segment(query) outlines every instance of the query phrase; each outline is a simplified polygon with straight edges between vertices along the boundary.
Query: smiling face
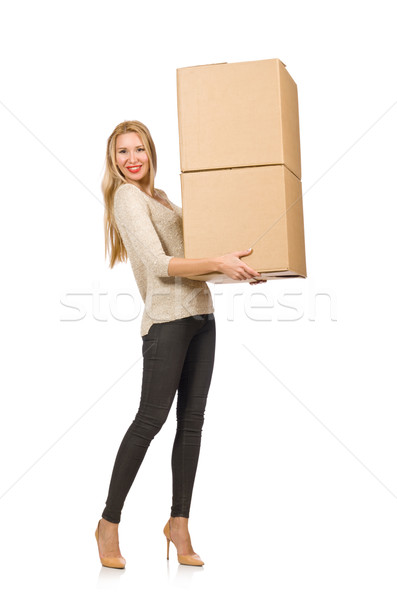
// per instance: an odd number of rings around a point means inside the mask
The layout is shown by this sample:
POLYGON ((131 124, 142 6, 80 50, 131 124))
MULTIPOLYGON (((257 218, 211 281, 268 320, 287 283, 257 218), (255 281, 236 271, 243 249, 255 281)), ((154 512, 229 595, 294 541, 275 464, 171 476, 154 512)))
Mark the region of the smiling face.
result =
POLYGON ((139 187, 148 185, 149 179, 150 162, 141 138, 136 132, 128 132, 117 136, 116 143, 116 162, 122 173, 129 183, 135 182, 139 182, 139 187))

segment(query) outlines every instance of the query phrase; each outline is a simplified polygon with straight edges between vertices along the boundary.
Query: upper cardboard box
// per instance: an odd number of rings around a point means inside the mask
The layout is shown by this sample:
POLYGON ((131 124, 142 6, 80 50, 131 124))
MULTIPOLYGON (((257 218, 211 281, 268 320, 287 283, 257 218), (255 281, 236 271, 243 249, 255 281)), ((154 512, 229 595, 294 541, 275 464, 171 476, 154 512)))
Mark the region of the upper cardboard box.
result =
POLYGON ((222 63, 181 68, 177 69, 177 97, 181 171, 186 172, 238 167, 283 164, 301 180, 301 167, 297 86, 279 59, 264 60, 233 63, 222 63))

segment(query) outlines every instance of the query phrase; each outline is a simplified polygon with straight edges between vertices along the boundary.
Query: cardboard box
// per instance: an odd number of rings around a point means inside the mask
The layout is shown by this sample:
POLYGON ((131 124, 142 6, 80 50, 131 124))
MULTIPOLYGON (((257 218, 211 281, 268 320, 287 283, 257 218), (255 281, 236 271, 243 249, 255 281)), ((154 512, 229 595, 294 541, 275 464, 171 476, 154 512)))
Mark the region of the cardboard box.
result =
POLYGON ((235 63, 223 63, 181 68, 177 69, 177 92, 181 171, 186 172, 250 166, 284 164, 301 180, 301 167, 297 87, 280 59, 270 59, 235 63))
MULTIPOLYGON (((275 279, 289 277, 306 277, 306 270, 301 181, 283 165, 213 170, 181 174, 184 244, 185 258, 199 258, 216 256, 253 247, 253 253, 241 259, 263 275, 263 279, 275 279)), ((239 283, 234 280, 221 273, 213 273, 189 278, 217 283, 239 283)))

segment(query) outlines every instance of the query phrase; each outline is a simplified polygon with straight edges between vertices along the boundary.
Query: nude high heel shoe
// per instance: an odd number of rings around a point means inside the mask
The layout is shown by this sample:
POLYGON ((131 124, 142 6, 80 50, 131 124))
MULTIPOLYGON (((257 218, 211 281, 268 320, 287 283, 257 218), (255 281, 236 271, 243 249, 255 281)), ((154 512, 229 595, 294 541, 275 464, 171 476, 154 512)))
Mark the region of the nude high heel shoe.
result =
MULTIPOLYGON (((177 554, 178 560, 181 565, 200 566, 204 565, 204 563, 197 554, 191 555, 185 555, 177 554)), ((170 527, 170 518, 165 526, 163 531, 167 539, 167 560, 169 560, 169 546, 171 540, 175 546, 175 544, 171 538, 170 527)))
POLYGON ((98 544, 98 550, 100 558, 101 564, 106 567, 122 569, 125 568, 126 560, 122 557, 102 557, 99 551, 99 525, 100 521, 99 519, 97 528, 95 532, 95 536, 98 544))

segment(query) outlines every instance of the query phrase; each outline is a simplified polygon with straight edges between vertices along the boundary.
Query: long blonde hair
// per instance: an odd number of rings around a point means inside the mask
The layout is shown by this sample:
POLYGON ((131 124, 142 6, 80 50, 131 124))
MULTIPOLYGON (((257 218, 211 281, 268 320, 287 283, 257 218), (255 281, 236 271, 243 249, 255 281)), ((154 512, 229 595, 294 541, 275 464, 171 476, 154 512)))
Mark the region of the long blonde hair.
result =
POLYGON ((104 222, 105 244, 105 261, 108 254, 110 257, 109 267, 112 268, 118 262, 127 262, 127 253, 114 219, 113 207, 116 190, 124 183, 128 183, 117 164, 116 159, 116 140, 118 135, 131 132, 136 133, 140 136, 149 160, 150 194, 154 196, 154 180, 157 170, 157 156, 154 143, 148 128, 142 123, 138 121, 124 121, 116 126, 108 139, 107 144, 105 171, 101 187, 105 203, 104 222))

